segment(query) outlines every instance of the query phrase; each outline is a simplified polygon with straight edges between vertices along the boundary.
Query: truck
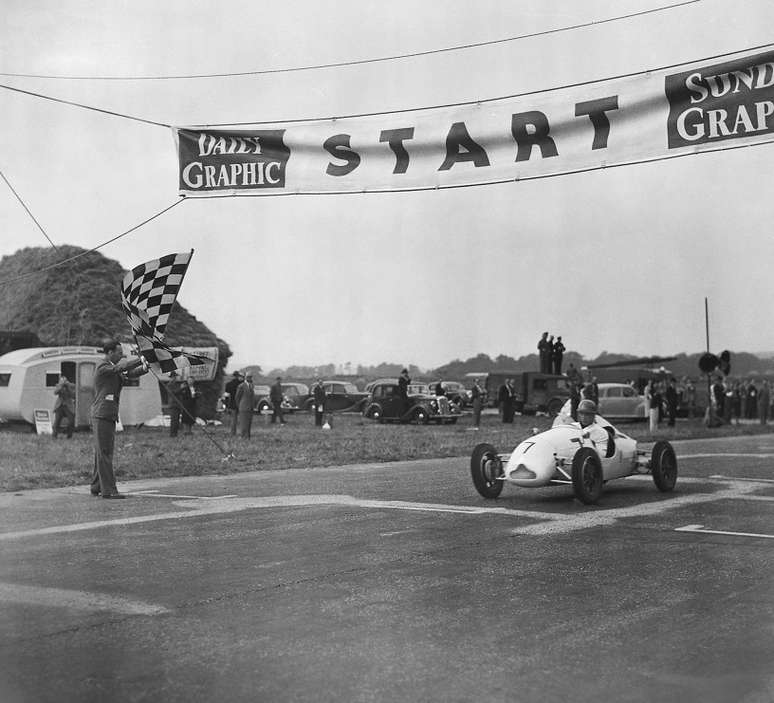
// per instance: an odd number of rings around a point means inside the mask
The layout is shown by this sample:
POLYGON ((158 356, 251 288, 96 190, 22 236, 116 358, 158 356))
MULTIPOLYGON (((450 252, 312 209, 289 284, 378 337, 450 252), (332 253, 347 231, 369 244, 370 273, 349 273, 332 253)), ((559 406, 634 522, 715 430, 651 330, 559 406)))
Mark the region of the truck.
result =
POLYGON ((516 411, 526 415, 533 415, 539 412, 544 412, 551 416, 555 416, 570 397, 570 380, 566 375, 549 374, 531 371, 492 371, 487 374, 484 385, 487 395, 487 402, 489 407, 498 407, 498 389, 510 378, 514 381, 515 401, 514 406, 516 411))

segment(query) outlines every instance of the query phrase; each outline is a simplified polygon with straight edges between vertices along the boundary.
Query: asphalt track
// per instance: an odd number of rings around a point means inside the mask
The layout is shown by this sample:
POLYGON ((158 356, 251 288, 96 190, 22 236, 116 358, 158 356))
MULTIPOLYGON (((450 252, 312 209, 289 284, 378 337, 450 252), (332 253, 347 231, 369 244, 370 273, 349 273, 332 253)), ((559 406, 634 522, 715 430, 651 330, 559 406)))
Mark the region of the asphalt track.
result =
POLYGON ((617 701, 770 703, 774 698, 774 434, 755 437, 675 443, 681 472, 675 493, 659 494, 648 475, 608 483, 599 506, 583 507, 566 487, 522 491, 508 487, 496 502, 480 498, 471 484, 466 458, 124 483, 119 487, 134 494, 124 502, 91 498, 87 488, 27 491, 0 497, 0 702, 51 701, 402 701, 617 701))

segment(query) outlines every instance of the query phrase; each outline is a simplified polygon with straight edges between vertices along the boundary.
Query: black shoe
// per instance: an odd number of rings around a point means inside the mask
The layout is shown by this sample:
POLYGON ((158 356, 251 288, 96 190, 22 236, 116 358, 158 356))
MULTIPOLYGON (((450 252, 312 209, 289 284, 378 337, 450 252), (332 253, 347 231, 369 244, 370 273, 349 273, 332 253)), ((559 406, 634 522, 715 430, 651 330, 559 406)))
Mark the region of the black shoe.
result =
POLYGON ((115 493, 111 493, 102 495, 103 498, 108 499, 124 499, 128 497, 126 496, 128 495, 117 492, 115 493))

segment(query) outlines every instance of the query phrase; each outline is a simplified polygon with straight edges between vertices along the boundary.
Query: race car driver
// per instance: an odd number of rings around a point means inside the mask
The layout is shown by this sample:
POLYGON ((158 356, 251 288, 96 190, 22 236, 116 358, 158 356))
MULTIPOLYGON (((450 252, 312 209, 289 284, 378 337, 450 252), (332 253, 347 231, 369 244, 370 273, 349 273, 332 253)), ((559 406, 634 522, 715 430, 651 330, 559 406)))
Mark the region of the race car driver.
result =
POLYGON ((600 416, 596 414, 596 405, 592 400, 585 399, 580 401, 577 410, 578 422, 570 423, 583 431, 583 438, 588 440, 598 453, 601 458, 611 457, 615 452, 613 435, 615 430, 600 416))

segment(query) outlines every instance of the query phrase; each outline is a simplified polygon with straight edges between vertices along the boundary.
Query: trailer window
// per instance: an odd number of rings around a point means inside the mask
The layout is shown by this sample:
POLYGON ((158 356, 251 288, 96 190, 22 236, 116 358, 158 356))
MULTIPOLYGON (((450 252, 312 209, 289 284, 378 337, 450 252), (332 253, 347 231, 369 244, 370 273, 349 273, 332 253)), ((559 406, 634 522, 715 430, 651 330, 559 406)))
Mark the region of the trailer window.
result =
POLYGON ((8 386, 10 381, 11 375, 10 373, 0 373, 0 387, 6 387, 8 386))
POLYGON ((46 379, 45 383, 46 387, 54 387, 59 383, 60 374, 58 373, 46 372, 46 379))

